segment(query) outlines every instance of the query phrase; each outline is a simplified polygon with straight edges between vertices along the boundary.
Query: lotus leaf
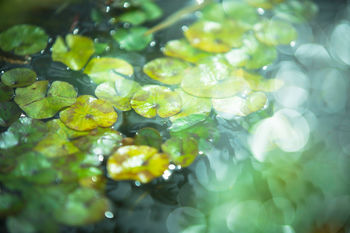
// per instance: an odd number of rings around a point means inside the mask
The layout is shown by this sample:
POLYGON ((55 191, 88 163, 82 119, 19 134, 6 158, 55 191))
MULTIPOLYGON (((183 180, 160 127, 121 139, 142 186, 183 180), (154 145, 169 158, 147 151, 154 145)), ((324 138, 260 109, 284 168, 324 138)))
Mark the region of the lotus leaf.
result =
POLYGON ((121 22, 125 22, 129 23, 133 25, 139 25, 143 23, 147 20, 147 16, 143 11, 139 10, 135 10, 133 11, 127 12, 123 14, 119 17, 119 19, 121 22))
POLYGON ((164 153, 168 154, 172 162, 183 167, 186 167, 193 163, 198 154, 198 144, 196 140, 193 138, 188 136, 183 138, 177 137, 173 137, 169 139, 164 143, 161 146, 164 153))
POLYGON ((162 175, 167 168, 169 164, 169 159, 166 154, 158 153, 157 149, 147 146, 136 146, 133 145, 129 146, 125 146, 121 147, 111 156, 109 158, 107 162, 107 170, 110 177, 115 180, 136 180, 145 183, 149 182, 154 179, 162 175))
POLYGON ((131 76, 133 73, 133 67, 127 62, 121 59, 109 57, 104 57, 100 58, 94 58, 90 60, 90 61, 84 70, 84 74, 85 73, 97 84, 103 83, 104 82, 121 80, 119 79, 124 76, 131 76))
POLYGON ((35 82, 35 81, 37 77, 36 73, 30 69, 26 68, 16 68, 8 71, 4 73, 1 77, 1 81, 6 85, 13 88, 18 87, 24 87, 30 85, 35 82))
POLYGON ((110 82, 106 82, 99 85, 95 90, 95 95, 100 99, 102 99, 109 102, 114 106, 119 109, 123 111, 127 111, 131 110, 131 108, 130 101, 132 97, 141 87, 137 82, 123 78, 119 78, 119 79, 114 82, 116 83, 110 82))
POLYGON ((81 131, 85 131, 93 129, 99 127, 110 127, 116 122, 117 118, 117 114, 114 110, 111 104, 103 100, 94 98, 95 97, 87 95, 79 96, 74 104, 68 108, 60 112, 60 118, 63 123, 70 128, 76 130, 81 131))
POLYGON ((109 205, 108 200, 102 196, 99 192, 93 189, 89 188, 78 188, 67 195, 65 200, 64 205, 55 212, 55 216, 58 221, 64 224, 72 226, 77 226, 94 223, 100 220, 104 217, 104 212, 108 211, 109 205))
POLYGON ((16 91, 15 101, 26 114, 31 117, 37 119, 43 119, 52 117, 60 110, 65 107, 72 105, 76 99, 77 93, 72 85, 66 82, 61 81, 57 81, 53 82, 49 89, 49 82, 45 80, 46 81, 38 81, 27 87, 21 88, 17 88, 16 91))
POLYGON ((9 87, 5 85, 1 82, 0 83, 0 102, 6 102, 10 100, 11 100, 14 95, 14 91, 13 88, 9 87))
POLYGON ((190 70, 185 74, 181 84, 182 89, 189 94, 197 97, 210 98, 225 98, 236 95, 236 94, 241 92, 245 92, 249 90, 249 86, 246 80, 240 76, 236 75, 233 70, 223 63, 219 62, 215 62, 208 65, 204 64, 199 65, 194 68, 190 70))
POLYGON ((52 48, 52 60, 64 63, 66 65, 73 70, 79 70, 83 68, 91 56, 95 51, 93 41, 89 38, 84 36, 69 34, 65 36, 65 42, 62 37, 58 36, 52 48))
POLYGON ((179 88, 175 90, 180 96, 182 100, 182 106, 181 111, 177 114, 169 118, 173 122, 181 118, 189 116, 194 114, 198 114, 206 116, 210 113, 211 109, 211 103, 210 99, 206 98, 201 98, 190 95, 185 92, 180 88, 179 88))
POLYGON ((314 2, 310 1, 302 1, 290 0, 292 1, 287 1, 277 5, 273 10, 276 16, 279 18, 289 21, 293 23, 301 23, 311 19, 317 12, 318 11, 318 7, 317 6, 314 2))
POLYGON ((152 118, 158 115, 163 118, 173 116, 181 110, 182 104, 180 96, 175 92, 166 87, 155 85, 147 85, 142 87, 139 91, 136 92, 131 100, 131 105, 135 112, 146 118, 152 118))
POLYGON ((152 34, 148 35, 145 35, 148 29, 144 27, 133 27, 129 30, 125 29, 118 29, 114 35, 113 36, 113 37, 119 44, 121 46, 119 47, 128 51, 139 51, 145 49, 152 40, 153 38, 152 34))
POLYGON ((200 50, 193 47, 184 39, 179 39, 181 40, 172 40, 166 43, 166 44, 163 50, 163 53, 168 56, 182 59, 183 60, 194 63, 198 63, 201 60, 210 56, 211 56, 211 54, 200 50))
POLYGON ((265 20, 258 23, 254 26, 254 28, 255 34, 258 40, 267 45, 276 46, 274 45, 285 44, 289 44, 289 43, 297 38, 297 33, 294 27, 290 24, 286 22, 278 20, 265 20))
POLYGON ((8 51, 13 51, 17 55, 21 56, 34 54, 46 48, 48 40, 48 37, 44 30, 39 27, 31 25, 21 24, 23 25, 16 25, 1 33, 0 34, 0 48, 5 51, 10 52, 8 51))
POLYGON ((228 52, 231 48, 236 47, 240 47, 242 44, 242 37, 246 30, 233 21, 226 20, 225 23, 221 23, 210 21, 200 20, 189 27, 184 33, 186 37, 192 46, 196 48, 200 49, 204 51, 218 53, 228 52))
POLYGON ((284 2, 284 0, 246 0, 248 3, 249 4, 255 7, 267 9, 270 9, 282 2, 284 2))
POLYGON ((159 132, 155 129, 148 127, 142 129, 137 132, 134 140, 134 144, 137 145, 144 145, 152 147, 158 149, 159 151, 162 143, 162 138, 159 132))
POLYGON ((0 102, 0 126, 3 127, 7 127, 10 125, 20 117, 21 113, 21 111, 17 105, 13 102, 0 102))
POLYGON ((183 74, 185 71, 190 65, 186 62, 173 58, 168 58, 164 57, 166 58, 158 58, 153 60, 149 62, 143 67, 143 71, 150 77, 155 80, 156 80, 165 84, 171 85, 178 84, 182 81, 183 74))

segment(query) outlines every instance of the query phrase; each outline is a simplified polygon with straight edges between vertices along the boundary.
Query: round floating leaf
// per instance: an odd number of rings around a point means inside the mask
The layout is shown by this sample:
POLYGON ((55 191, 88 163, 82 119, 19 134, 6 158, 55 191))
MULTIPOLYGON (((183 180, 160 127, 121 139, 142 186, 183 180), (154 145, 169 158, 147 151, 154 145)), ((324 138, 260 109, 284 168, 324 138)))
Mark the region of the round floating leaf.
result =
POLYGON ((134 110, 139 114, 144 117, 149 118, 153 118, 158 114, 161 118, 169 117, 174 115, 180 111, 182 105, 180 96, 175 92, 172 91, 168 88, 162 86, 154 85, 148 85, 143 87, 136 92, 131 100, 131 105, 134 110))
POLYGON ((76 99, 77 93, 72 85, 66 82, 61 81, 57 81, 53 82, 49 89, 49 82, 45 80, 46 81, 38 81, 27 87, 21 88, 16 88, 16 96, 14 100, 27 115, 33 118, 38 119, 43 119, 52 117, 60 110, 65 107, 72 105, 76 99))
POLYGON ((276 46, 274 45, 285 44, 289 44, 289 43, 297 38, 297 33, 294 27, 290 24, 289 23, 277 20, 265 20, 256 24, 254 27, 255 34, 258 40, 267 45, 276 46))
POLYGON ((201 16, 204 20, 211 21, 222 22, 226 19, 226 15, 222 4, 219 4, 215 2, 214 2, 205 6, 201 11, 202 15, 201 16))
POLYGON ((142 1, 141 8, 145 13, 146 15, 148 20, 153 20, 157 19, 161 17, 163 13, 161 8, 158 5, 151 1, 142 1))
POLYGON ((0 126, 5 127, 7 127, 17 120, 21 114, 21 111, 19 107, 13 102, 0 102, 0 126))
MULTIPOLYGON (((204 121, 208 117, 207 115, 199 114, 194 114, 184 117, 182 117, 173 121, 171 127, 168 129, 172 132, 176 132, 184 130, 200 122, 204 121)), ((209 98, 208 100, 210 101, 209 98)))
POLYGON ((5 51, 14 51, 15 54, 21 56, 34 54, 46 48, 48 39, 48 37, 44 30, 37 26, 22 24, 24 25, 16 25, 1 33, 0 34, 0 48, 5 51))
POLYGON ((242 69, 238 69, 235 71, 235 75, 242 77, 249 83, 250 89, 254 90, 255 91, 272 92, 277 90, 281 88, 284 84, 282 80, 278 79, 264 79, 260 74, 248 72, 242 69))
POLYGON ((95 90, 95 95, 100 99, 102 99, 109 102, 114 106, 119 109, 123 111, 127 111, 131 110, 131 108, 130 101, 132 97, 141 87, 137 82, 123 78, 119 78, 119 79, 114 82, 116 83, 110 82, 106 82, 99 85, 95 90))
POLYGON ((5 85, 1 82, 0 83, 0 102, 6 102, 10 100, 11 100, 14 95, 14 91, 13 88, 9 87, 5 85))
POLYGON ((224 98, 232 96, 240 92, 246 92, 249 88, 249 86, 245 79, 239 76, 225 64, 220 61, 207 64, 202 64, 190 70, 185 74, 181 84, 182 89, 189 94, 197 97, 224 98))
POLYGON ((123 14, 119 17, 119 19, 121 22, 125 22, 130 23, 134 25, 139 25, 143 23, 147 20, 147 16, 146 15, 143 11, 139 10, 135 10, 133 11, 127 12, 123 14))
POLYGON ((267 9, 270 9, 282 2, 284 2, 284 0, 246 0, 248 3, 249 4, 255 7, 267 9))
POLYGON ((133 67, 127 62, 121 59, 109 57, 105 57, 101 58, 94 58, 90 60, 90 61, 84 70, 84 74, 85 73, 97 84, 103 83, 104 82, 121 80, 119 79, 124 76, 123 75, 127 76, 131 76, 133 73, 133 67))
POLYGON ((273 10, 276 16, 279 18, 295 23, 301 23, 309 20, 317 13, 318 9, 317 5, 314 2, 310 1, 302 1, 290 0, 277 5, 273 10))
POLYGON ((190 66, 188 63, 177 59, 172 58, 168 58, 164 57, 166 58, 158 58, 153 60, 149 62, 143 67, 143 71, 150 77, 155 80, 156 80, 165 84, 171 85, 178 84, 181 82, 183 75, 184 71, 190 66))
POLYGON ((152 34, 148 35, 144 35, 148 29, 144 27, 133 27, 129 30, 125 29, 118 29, 114 35, 113 36, 113 37, 119 44, 121 46, 119 47, 128 51, 138 51, 142 50, 147 47, 150 42, 151 42, 153 38, 152 34))
POLYGON ((197 142, 194 138, 186 136, 188 137, 181 137, 183 138, 177 137, 178 138, 173 137, 167 140, 161 147, 164 153, 167 153, 170 157, 171 161, 178 165, 181 165, 182 167, 186 167, 190 165, 194 161, 198 154, 198 144, 197 142))
POLYGON ((182 101, 182 106, 181 111, 177 114, 169 118, 173 122, 181 118, 189 116, 194 114, 198 114, 206 116, 210 113, 211 109, 211 103, 210 99, 206 98, 201 98, 190 95, 185 92, 180 88, 179 88, 175 90, 180 96, 182 101))
POLYGON ((232 47, 239 47, 243 44, 241 38, 246 30, 233 21, 226 21, 223 23, 217 23, 219 22, 201 20, 190 26, 184 33, 186 37, 192 46, 208 52, 220 53, 229 51, 232 47))
POLYGON ((107 199, 102 196, 99 192, 93 189, 89 188, 78 188, 65 197, 64 205, 55 212, 55 216, 58 221, 64 224, 72 226, 77 226, 89 224, 96 222, 104 218, 104 214, 109 208, 109 204, 107 199))
POLYGON ((6 85, 13 88, 18 87, 24 87, 34 83, 37 77, 36 73, 32 70, 27 68, 16 68, 8 71, 4 73, 1 77, 1 81, 6 85))
POLYGON ((161 137, 159 132, 155 129, 149 127, 141 129, 137 132, 134 140, 134 144, 137 145, 144 145, 152 147, 157 149, 160 150, 161 145, 162 141, 162 137, 161 137))
POLYGON ((56 133, 61 136, 59 137, 71 139, 86 135, 90 132, 78 131, 69 128, 59 119, 54 119, 49 121, 46 124, 48 128, 50 133, 56 133))
POLYGON ((224 1, 222 5, 224 10, 227 17, 234 20, 238 22, 238 24, 248 29, 252 28, 253 25, 259 21, 259 18, 256 9, 248 5, 247 3, 238 1, 224 1))
POLYGON ((90 130, 99 127, 110 127, 116 122, 117 118, 117 114, 114 110, 113 106, 109 103, 103 100, 94 98, 95 97, 87 95, 79 96, 74 104, 68 108, 60 112, 60 118, 63 123, 70 128, 75 130, 82 131, 90 130))
POLYGON ((158 153, 157 149, 147 146, 123 146, 118 149, 112 156, 110 156, 107 162, 107 170, 110 177, 115 180, 136 180, 141 182, 146 183, 157 177, 161 176, 167 168, 169 164, 169 160, 167 154, 158 153))
POLYGON ((193 47, 184 39, 179 39, 181 40, 174 40, 167 42, 163 50, 163 53, 168 56, 173 57, 179 58, 186 61, 194 63, 196 63, 201 60, 210 56, 211 56, 211 54, 200 50, 193 47))
POLYGON ((89 38, 84 36, 69 34, 67 34, 64 42, 62 37, 58 36, 52 48, 52 60, 64 63, 66 65, 73 70, 79 70, 83 68, 91 56, 95 51, 93 41, 89 38))
POLYGON ((249 113, 252 113, 260 110, 264 108, 267 103, 268 100, 266 94, 262 92, 254 92, 249 95, 248 94, 247 101, 247 108, 249 111, 249 113))

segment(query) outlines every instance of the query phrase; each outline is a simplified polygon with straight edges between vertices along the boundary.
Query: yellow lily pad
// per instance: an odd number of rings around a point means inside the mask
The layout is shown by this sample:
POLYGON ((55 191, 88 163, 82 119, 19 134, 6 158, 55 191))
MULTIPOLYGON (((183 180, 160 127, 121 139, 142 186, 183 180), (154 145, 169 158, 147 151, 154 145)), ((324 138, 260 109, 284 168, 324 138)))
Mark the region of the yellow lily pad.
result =
POLYGON ((93 41, 89 38, 84 36, 78 35, 69 34, 65 36, 65 42, 62 37, 58 36, 52 48, 52 60, 64 63, 66 65, 73 70, 80 70, 84 67, 88 60, 95 51, 93 41))
POLYGON ((70 128, 76 130, 81 131, 85 131, 93 129, 99 127, 109 127, 113 125, 117 119, 117 114, 113 107, 110 103, 103 100, 94 98, 93 96, 87 95, 79 96, 74 104, 68 108, 60 112, 60 118, 63 123, 70 128))
POLYGON ((192 46, 196 48, 200 49, 204 51, 218 53, 228 52, 231 48, 236 47, 240 47, 242 44, 242 37, 246 30, 233 21, 228 20, 222 23, 211 21, 202 20, 195 23, 188 28, 184 33, 186 37, 192 46))
POLYGON ((138 146, 133 145, 129 146, 125 146, 121 147, 111 156, 109 158, 107 162, 107 168, 108 174, 112 179, 117 180, 134 180, 146 183, 162 175, 167 168, 169 164, 169 159, 167 155, 162 153, 159 153, 157 149, 147 146, 138 146))
POLYGON ((102 99, 109 102, 114 106, 120 110, 124 111, 128 111, 131 110, 131 106, 130 101, 132 97, 141 87, 137 82, 120 77, 114 82, 105 82, 99 85, 95 90, 95 95, 100 99, 102 99))
POLYGON ((163 118, 172 116, 179 112, 181 109, 182 104, 180 96, 175 92, 168 88, 162 86, 154 85, 146 85, 136 92, 131 100, 131 105, 135 112, 146 118, 152 118, 158 115, 163 118))
POLYGON ((133 73, 133 67, 127 62, 123 60, 118 58, 107 57, 104 57, 100 58, 94 58, 90 60, 84 71, 96 84, 99 84, 104 82, 121 80, 119 79, 124 76, 123 75, 127 76, 131 76, 133 73))
POLYGON ((186 62, 174 58, 170 58, 164 57, 166 58, 158 58, 151 61, 144 65, 143 70, 149 77, 165 84, 171 85, 178 84, 181 82, 183 75, 184 71, 191 66, 186 62))
POLYGON ((46 124, 49 130, 49 132, 55 132, 61 136, 63 138, 73 139, 75 138, 89 134, 89 132, 87 131, 79 131, 69 128, 59 119, 52 119, 54 120, 47 121, 46 124))
POLYGON ((16 88, 16 95, 14 99, 21 109, 29 116, 35 119, 43 119, 52 117, 60 110, 71 105, 75 102, 77 93, 73 86, 67 82, 59 81, 54 81, 49 88, 49 83, 46 79, 45 81, 38 81, 27 87, 21 88, 16 88))
POLYGON ((270 92, 276 91, 281 88, 284 84, 282 80, 274 78, 275 79, 264 79, 260 74, 256 73, 248 72, 242 69, 238 69, 235 71, 235 75, 242 77, 248 82, 251 89, 255 91, 270 92))

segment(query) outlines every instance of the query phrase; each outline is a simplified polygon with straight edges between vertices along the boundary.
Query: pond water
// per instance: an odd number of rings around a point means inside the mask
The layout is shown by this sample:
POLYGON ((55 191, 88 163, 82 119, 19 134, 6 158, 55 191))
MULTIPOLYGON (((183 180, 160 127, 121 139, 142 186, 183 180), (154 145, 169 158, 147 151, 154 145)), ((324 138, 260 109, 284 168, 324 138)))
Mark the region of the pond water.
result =
POLYGON ((344 1, 252 0, 190 1, 150 0, 42 1, 2 0, 0 7, 0 232, 19 233, 51 232, 92 233, 104 232, 133 233, 224 233, 228 232, 259 233, 350 233, 350 105, 349 101, 350 33, 350 4, 344 1))

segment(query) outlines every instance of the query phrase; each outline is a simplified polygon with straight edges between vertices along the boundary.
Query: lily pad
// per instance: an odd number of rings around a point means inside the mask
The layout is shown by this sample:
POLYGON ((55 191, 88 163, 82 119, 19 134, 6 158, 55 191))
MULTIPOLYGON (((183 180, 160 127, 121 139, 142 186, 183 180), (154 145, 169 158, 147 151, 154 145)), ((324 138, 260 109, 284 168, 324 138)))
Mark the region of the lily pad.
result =
POLYGON ((267 45, 275 46, 281 44, 288 44, 297 38, 297 33, 294 27, 290 24, 286 22, 278 20, 265 20, 256 24, 254 27, 255 34, 258 40, 267 45))
POLYGON ((16 68, 8 71, 4 73, 1 77, 1 81, 6 85, 13 88, 18 87, 24 87, 34 83, 37 77, 36 73, 32 70, 27 68, 16 68))
POLYGON ((0 83, 0 102, 6 102, 12 99, 14 95, 14 92, 13 88, 9 87, 5 85, 1 82, 0 83))
POLYGON ((162 138, 159 132, 155 129, 149 127, 141 129, 137 132, 135 137, 134 140, 134 144, 137 145, 144 145, 152 147, 158 149, 159 151, 162 143, 162 138))
POLYGON ((8 51, 13 51, 17 55, 21 56, 34 54, 46 48, 48 40, 48 36, 42 28, 31 25, 23 24, 21 25, 16 25, 1 33, 0 34, 0 48, 5 51, 10 52, 8 51))
POLYGON ((147 18, 147 20, 154 20, 159 18, 163 15, 163 11, 162 10, 158 5, 151 1, 142 1, 141 8, 145 13, 147 18))
POLYGON ((260 110, 264 108, 266 105, 268 101, 268 99, 265 93, 261 92, 254 92, 250 94, 249 94, 247 98, 247 108, 249 111, 249 113, 252 113, 260 110))
POLYGON ((284 0, 246 0, 248 3, 249 4, 255 7, 259 8, 270 9, 282 2, 286 1, 284 0))
POLYGON ((224 1, 222 5, 226 14, 228 18, 235 20, 238 24, 247 29, 251 29, 253 25, 259 21, 259 17, 255 8, 251 6, 244 2, 238 1, 224 1))
MULTIPOLYGON (((207 115, 199 114, 194 114, 183 117, 182 117, 173 121, 171 127, 169 127, 169 130, 172 132, 176 132, 184 130, 200 122, 204 121, 208 117, 207 115)), ((208 100, 210 101, 209 98, 208 100)))
POLYGON ((109 57, 104 57, 100 58, 94 58, 90 60, 90 61, 84 70, 84 74, 85 73, 97 84, 98 84, 109 81, 115 81, 120 80, 121 77, 126 76, 131 76, 133 73, 133 67, 127 62, 121 59, 109 57))
POLYGON ((167 168, 169 164, 169 159, 166 154, 158 153, 157 149, 147 146, 136 146, 132 145, 130 146, 125 146, 121 147, 111 156, 109 158, 107 162, 107 168, 108 174, 112 179, 117 180, 134 180, 146 183, 162 175, 167 168))
POLYGON ((52 119, 54 120, 47 121, 46 124, 48 128, 50 133, 57 133, 61 138, 65 138, 72 139, 82 136, 86 135, 90 132, 81 131, 77 131, 67 127, 60 119, 52 119))
POLYGON ((147 16, 143 11, 139 10, 136 10, 128 12, 122 14, 119 18, 120 21, 122 22, 126 22, 136 26, 141 24, 145 22, 147 20, 147 16))
POLYGON ((131 110, 131 106, 130 102, 132 97, 141 87, 137 82, 123 78, 119 78, 119 79, 114 82, 116 83, 110 82, 106 82, 99 85, 95 90, 95 95, 100 99, 102 99, 109 102, 114 106, 120 110, 124 111, 128 111, 131 110))
POLYGON ((179 39, 181 40, 172 40, 166 43, 166 44, 163 50, 163 53, 167 56, 178 58, 179 58, 186 61, 194 63, 198 63, 201 60, 210 56, 211 56, 211 54, 198 49, 191 46, 187 40, 183 39, 179 39))
POLYGON ((52 48, 52 60, 64 63, 66 65, 73 70, 79 70, 83 68, 91 56, 95 52, 94 43, 90 38, 84 36, 69 34, 65 36, 65 42, 62 37, 58 36, 52 48))
POLYGON ((182 106, 181 111, 177 114, 169 118, 173 122, 181 118, 189 116, 195 114, 203 115, 205 116, 209 115, 209 114, 211 110, 211 103, 210 99, 206 98, 201 98, 190 95, 185 92, 180 88, 179 88, 175 90, 180 96, 182 101, 182 106))
POLYGON ((271 92, 275 91, 281 88, 284 84, 282 80, 274 78, 270 79, 264 79, 260 74, 251 72, 248 72, 242 69, 238 69, 235 71, 235 75, 242 77, 249 83, 250 89, 255 90, 253 91, 271 92))
POLYGON ((235 47, 239 47, 243 44, 241 39, 246 30, 233 21, 228 20, 222 23, 211 21, 200 20, 189 27, 184 33, 187 39, 193 47, 200 49, 204 51, 209 52, 219 53, 228 52, 231 48, 235 47))
POLYGON ((81 131, 85 131, 93 129, 99 127, 109 127, 113 125, 117 119, 117 114, 114 110, 113 106, 109 103, 103 100, 94 98, 95 97, 87 95, 79 96, 74 104, 68 108, 60 112, 60 118, 63 123, 70 128, 76 130, 81 131))
POLYGON ((144 117, 148 118, 152 118, 158 115, 163 118, 173 116, 181 110, 182 104, 180 96, 175 92, 166 87, 155 85, 146 85, 136 92, 130 102, 132 107, 135 111, 137 113, 144 117))
POLYGON ((318 9, 317 5, 314 2, 310 1, 302 1, 290 0, 277 5, 273 10, 273 13, 274 11, 276 17, 289 21, 293 23, 301 23, 309 20, 317 13, 318 9))
POLYGON ((166 84, 171 85, 178 84, 182 81, 183 74, 188 67, 190 67, 190 65, 186 62, 173 58, 168 58, 164 57, 166 58, 158 58, 151 61, 144 65, 143 70, 147 75, 153 79, 163 83, 166 84))
POLYGON ((13 102, 0 102, 0 126, 5 127, 7 127, 17 120, 20 116, 21 115, 21 111, 19 107, 13 102))
POLYGON ((119 47, 128 51, 139 51, 145 49, 152 40, 153 38, 152 34, 146 35, 144 34, 146 33, 148 29, 144 27, 133 27, 130 29, 118 29, 114 35, 113 36, 113 37, 119 44, 121 46, 119 47))
POLYGON ((177 137, 173 137, 169 139, 164 143, 161 146, 164 153, 168 154, 172 162, 183 167, 186 167, 193 163, 198 154, 198 144, 196 140, 193 138, 188 136, 183 138, 177 137))
POLYGON ((38 81, 27 87, 21 88, 17 88, 16 91, 15 101, 24 112, 29 116, 35 119, 43 119, 52 117, 60 110, 71 105, 75 102, 77 93, 73 86, 67 82, 59 81, 54 81, 49 88, 49 83, 46 79, 45 81, 38 81))

